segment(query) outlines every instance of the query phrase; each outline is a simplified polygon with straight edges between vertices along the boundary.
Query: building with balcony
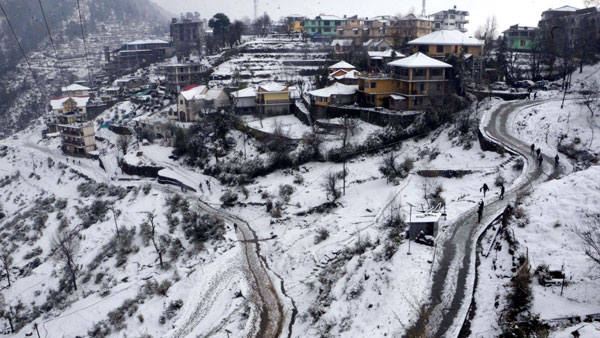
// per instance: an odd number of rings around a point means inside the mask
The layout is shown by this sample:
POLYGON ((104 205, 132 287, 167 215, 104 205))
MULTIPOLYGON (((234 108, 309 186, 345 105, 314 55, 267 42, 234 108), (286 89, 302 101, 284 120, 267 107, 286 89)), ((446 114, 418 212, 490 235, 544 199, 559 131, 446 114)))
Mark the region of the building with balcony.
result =
POLYGON ((396 46, 404 45, 410 41, 421 37, 431 33, 433 29, 433 21, 430 19, 412 14, 408 15, 397 20, 394 25, 398 28, 398 33, 396 36, 396 46))
POLYGON ((216 113, 229 107, 229 100, 228 96, 222 88, 209 88, 204 85, 190 85, 178 94, 177 108, 177 112, 172 112, 169 118, 171 119, 175 119, 181 122, 194 122, 200 120, 201 117, 208 114, 216 113))
POLYGON ((200 55, 202 52, 203 42, 203 38, 205 31, 205 21, 200 19, 199 15, 193 15, 189 12, 186 16, 179 19, 173 17, 170 26, 170 34, 174 49, 176 54, 180 60, 190 55, 192 51, 197 51, 200 55))
POLYGON ((208 68, 205 64, 196 62, 184 63, 170 64, 165 66, 165 72, 166 90, 171 93, 179 93, 186 87, 192 84, 201 82, 202 78, 201 79, 202 74, 208 70, 208 68))
POLYGON ((60 132, 63 152, 68 155, 80 157, 87 157, 91 152, 96 150, 95 134, 93 122, 89 122, 86 123, 59 124, 58 128, 60 132))
POLYGON ((510 26, 510 28, 504 31, 503 34, 508 49, 518 51, 523 51, 527 52, 532 50, 537 39, 539 30, 537 27, 531 27, 521 26, 517 25, 510 26))
POLYGON ((408 44, 411 48, 413 53, 421 52, 431 57, 442 58, 449 54, 457 56, 465 55, 469 54, 479 58, 483 53, 484 42, 457 30, 438 30, 424 36, 408 42, 408 44))
POLYGON ((260 85, 258 88, 256 97, 258 113, 269 116, 278 115, 285 115, 290 113, 290 104, 291 104, 289 87, 287 85, 274 82, 269 82, 260 85))
POLYGON ((79 113, 85 116, 87 113, 87 105, 89 100, 89 96, 71 96, 69 97, 51 98, 50 103, 53 112, 55 116, 58 116, 77 111, 79 113))
POLYGON ((408 57, 391 62, 388 65, 394 69, 393 76, 398 82, 398 93, 407 98, 405 109, 410 110, 421 109, 429 103, 430 96, 440 96, 446 94, 447 85, 446 70, 453 67, 448 64, 430 57, 422 53, 418 52, 408 57))
POLYGON ((368 72, 383 72, 387 67, 388 63, 406 56, 391 49, 383 51, 368 51, 368 72))
POLYGON ((430 17, 433 21, 433 30, 456 30, 460 31, 464 33, 468 31, 465 25, 469 23, 468 19, 469 13, 468 11, 457 10, 455 5, 454 8, 447 10, 438 12, 431 15, 430 17))
POLYGON ((358 94, 357 101, 362 105, 374 107, 385 107, 389 106, 389 97, 392 95, 397 95, 399 88, 399 81, 391 76, 391 74, 377 73, 364 73, 360 75, 358 82, 358 94))
POLYGON ((322 14, 313 19, 308 19, 304 21, 304 30, 309 36, 316 37, 335 37, 337 34, 337 28, 345 25, 346 18, 343 18, 331 15, 326 15, 322 14))
POLYGON ((304 16, 300 15, 290 15, 285 18, 285 21, 287 25, 287 29, 288 33, 302 33, 304 30, 304 22, 306 18, 304 16))
POLYGON ((81 96, 85 97, 89 96, 91 88, 78 84, 74 83, 66 87, 62 87, 61 89, 63 97, 64 96, 81 96))

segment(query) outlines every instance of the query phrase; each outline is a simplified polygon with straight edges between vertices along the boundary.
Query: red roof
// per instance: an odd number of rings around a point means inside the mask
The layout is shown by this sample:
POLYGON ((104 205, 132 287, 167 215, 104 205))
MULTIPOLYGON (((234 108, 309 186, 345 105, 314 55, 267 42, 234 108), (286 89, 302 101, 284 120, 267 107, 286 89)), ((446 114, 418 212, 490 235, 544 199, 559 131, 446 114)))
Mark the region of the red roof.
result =
POLYGON ((187 91, 194 88, 201 86, 199 85, 190 85, 186 86, 183 90, 183 91, 187 91))

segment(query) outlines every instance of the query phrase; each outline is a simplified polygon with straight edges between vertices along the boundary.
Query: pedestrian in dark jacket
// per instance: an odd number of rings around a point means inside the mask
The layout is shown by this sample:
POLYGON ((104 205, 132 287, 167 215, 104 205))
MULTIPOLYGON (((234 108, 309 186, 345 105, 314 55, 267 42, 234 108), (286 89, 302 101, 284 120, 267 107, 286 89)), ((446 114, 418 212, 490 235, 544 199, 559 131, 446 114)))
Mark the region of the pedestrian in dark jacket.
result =
POLYGON ((540 154, 537 159, 538 161, 538 166, 540 166, 541 168, 543 160, 543 156, 540 154))
POLYGON ((500 184, 500 199, 502 200, 504 199, 505 189, 504 185, 502 184, 500 184))
POLYGON ((555 169, 558 167, 559 163, 559 158, 558 153, 555 157, 555 169))
POLYGON ((478 220, 477 224, 480 224, 482 219, 483 211, 484 207, 484 203, 482 199, 479 203, 478 210, 478 220))
POLYGON ((531 156, 533 156, 535 151, 535 145, 533 142, 530 147, 531 151, 531 156))
POLYGON ((486 193, 489 189, 489 186, 488 188, 487 184, 484 183, 482 187, 480 188, 480 192, 484 191, 483 192, 484 198, 485 198, 486 193))
POLYGON ((537 148, 536 153, 538 158, 540 156, 541 152, 541 148, 537 148))

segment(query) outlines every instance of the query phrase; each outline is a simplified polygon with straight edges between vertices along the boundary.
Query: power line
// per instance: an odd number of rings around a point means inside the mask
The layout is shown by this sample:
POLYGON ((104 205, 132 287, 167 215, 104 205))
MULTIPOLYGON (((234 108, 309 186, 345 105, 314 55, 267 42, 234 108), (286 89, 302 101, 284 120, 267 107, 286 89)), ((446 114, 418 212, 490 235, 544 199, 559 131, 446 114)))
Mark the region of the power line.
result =
POLYGON ((85 56, 88 73, 88 78, 89 84, 92 88, 93 87, 91 70, 89 61, 87 44, 84 29, 84 20, 82 16, 81 11, 80 0, 76 0, 79 17, 82 36, 84 47, 85 56))
POLYGON ((59 73, 63 80, 63 84, 64 83, 66 87, 68 84, 63 73, 61 68, 60 67, 60 62, 56 46, 49 27, 43 6, 41 0, 38 0, 44 21, 48 34, 51 44, 53 48, 57 64, 59 64, 58 69, 59 73))
POLYGON ((39 91, 43 99, 43 97, 47 95, 43 93, 41 83, 39 82, 35 72, 33 70, 31 66, 31 64, 22 46, 14 29, 5 9, 1 2, 0 3, 0 8, 2 11, 6 19, 8 24, 17 44, 22 55, 26 62, 28 68, 31 73, 34 80, 37 85, 39 91))

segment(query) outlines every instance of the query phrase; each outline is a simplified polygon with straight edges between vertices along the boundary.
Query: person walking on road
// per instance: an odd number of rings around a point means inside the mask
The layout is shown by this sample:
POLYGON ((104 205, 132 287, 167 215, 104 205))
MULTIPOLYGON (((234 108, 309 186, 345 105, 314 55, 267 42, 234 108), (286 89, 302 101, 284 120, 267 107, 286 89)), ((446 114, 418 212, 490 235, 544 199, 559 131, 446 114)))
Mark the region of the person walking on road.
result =
POLYGON ((558 168, 559 162, 559 156, 557 153, 555 157, 554 160, 555 158, 555 163, 554 165, 555 169, 558 168))
POLYGON ((504 198, 505 188, 502 182, 500 185, 500 200, 503 200, 504 198))
POLYGON ((538 159, 541 153, 541 148, 537 148, 536 152, 538 159))
POLYGON ((209 180, 206 180, 206 184, 209 191, 211 191, 210 182, 209 180))
POLYGON ((483 200, 480 200, 478 207, 478 220, 477 224, 480 224, 482 219, 483 211, 484 207, 484 203, 483 200))
POLYGON ((541 168, 543 160, 543 156, 540 154, 539 154, 537 159, 538 163, 538 167, 539 165, 541 168))
POLYGON ((485 182, 481 188, 480 187, 480 192, 484 191, 483 192, 484 198, 485 198, 486 193, 489 189, 489 188, 485 182))
POLYGON ((530 147, 531 151, 531 156, 534 156, 535 149, 535 145, 533 142, 530 147))

